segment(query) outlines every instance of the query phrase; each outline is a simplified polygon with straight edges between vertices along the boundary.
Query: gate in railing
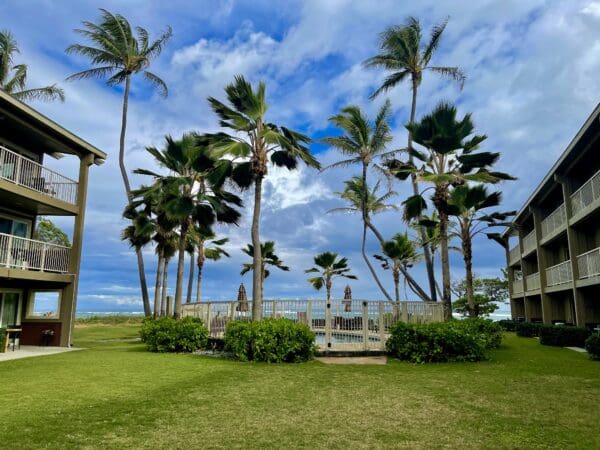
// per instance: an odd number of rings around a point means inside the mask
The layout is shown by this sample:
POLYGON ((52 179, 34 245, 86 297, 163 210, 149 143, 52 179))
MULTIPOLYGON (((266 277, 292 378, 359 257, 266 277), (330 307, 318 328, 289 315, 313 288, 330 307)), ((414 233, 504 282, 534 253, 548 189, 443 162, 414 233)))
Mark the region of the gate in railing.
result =
MULTIPOLYGON (((263 317, 286 318, 293 321, 307 324, 316 335, 316 343, 322 350, 349 351, 384 350, 391 326, 398 321, 413 323, 437 322, 443 320, 443 305, 439 303, 411 302, 404 302, 393 304, 383 301, 343 300, 332 300, 328 307, 326 300, 270 300, 263 302, 263 317)), ((251 302, 247 311, 240 311, 238 302, 209 302, 182 305, 182 317, 190 316, 202 319, 209 329, 210 337, 223 337, 226 325, 231 320, 251 320, 251 302)))

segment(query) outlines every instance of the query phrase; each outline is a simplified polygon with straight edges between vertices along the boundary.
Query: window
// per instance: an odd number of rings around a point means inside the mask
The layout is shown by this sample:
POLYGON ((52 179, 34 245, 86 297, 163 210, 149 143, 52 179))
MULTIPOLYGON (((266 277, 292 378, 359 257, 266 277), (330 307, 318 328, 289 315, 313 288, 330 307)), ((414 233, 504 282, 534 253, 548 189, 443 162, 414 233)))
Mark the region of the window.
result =
POLYGON ((28 318, 43 319, 58 319, 60 312, 60 297, 61 299, 60 291, 32 291, 30 299, 27 316, 28 318))
POLYGON ((11 235, 25 238, 29 238, 29 230, 31 222, 29 221, 16 219, 16 218, 5 216, 0 216, 0 233, 9 234, 11 235))
POLYGON ((20 308, 21 304, 20 300, 21 296, 20 292, 14 291, 6 291, 4 292, 0 292, 0 328, 4 328, 21 324, 20 323, 20 308))

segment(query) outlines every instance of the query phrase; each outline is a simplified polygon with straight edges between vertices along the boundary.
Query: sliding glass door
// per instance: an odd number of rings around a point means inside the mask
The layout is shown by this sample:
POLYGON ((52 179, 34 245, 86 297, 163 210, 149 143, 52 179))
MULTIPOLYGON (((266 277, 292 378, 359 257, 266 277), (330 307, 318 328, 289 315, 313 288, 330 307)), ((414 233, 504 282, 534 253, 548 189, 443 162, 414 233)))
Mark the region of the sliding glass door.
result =
POLYGON ((21 295, 21 292, 15 291, 0 291, 0 328, 5 328, 17 325, 20 325, 21 295))

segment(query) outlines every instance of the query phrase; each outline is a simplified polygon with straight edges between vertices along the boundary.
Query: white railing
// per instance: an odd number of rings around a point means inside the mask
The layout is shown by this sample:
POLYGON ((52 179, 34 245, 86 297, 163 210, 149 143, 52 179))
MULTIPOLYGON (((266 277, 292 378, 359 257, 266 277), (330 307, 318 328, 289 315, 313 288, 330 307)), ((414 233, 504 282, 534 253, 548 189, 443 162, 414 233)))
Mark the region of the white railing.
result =
POLYGON ((572 281, 572 275, 571 264, 570 260, 566 261, 546 269, 546 274, 547 286, 553 286, 562 284, 567 283, 572 281))
MULTIPOLYGON (((322 349, 339 350, 384 350, 391 326, 398 321, 413 323, 422 323, 443 321, 443 305, 439 303, 411 302, 402 302, 398 305, 383 301, 343 300, 332 300, 328 309, 326 300, 264 300, 263 305, 263 317, 286 318, 293 321, 307 324, 316 335, 316 342, 322 349)), ((182 317, 190 316, 202 319, 208 328, 211 337, 222 338, 227 323, 234 320, 250 320, 252 305, 249 301, 244 309, 238 302, 208 302, 182 305, 182 317)))
POLYGON ((77 182, 29 159, 4 147, 0 146, 0 178, 32 190, 73 205, 77 204, 77 182))
POLYGON ((522 279, 518 280, 514 280, 512 284, 514 294, 519 294, 524 292, 523 281, 522 279))
POLYGON ((509 251, 509 263, 512 264, 518 262, 519 262, 521 256, 518 242, 517 245, 511 249, 509 251))
POLYGON ((0 233, 0 267, 12 268, 48 272, 67 273, 68 271, 70 248, 54 244, 28 239, 6 234, 0 233))
POLYGON ((597 248, 577 256, 577 261, 579 272, 579 279, 588 278, 596 275, 600 275, 600 248, 597 248))
POLYGON ((545 237, 552 235, 556 231, 560 229, 565 225, 567 221, 566 214, 566 209, 564 203, 563 203, 550 214, 541 222, 542 232, 542 236, 545 237))
POLYGON ((530 291, 540 289, 540 276, 539 272, 536 272, 536 273, 528 275, 525 277, 526 283, 526 287, 527 291, 530 291))
POLYGON ((596 200, 600 198, 600 170, 590 178, 590 179, 571 195, 572 214, 575 215, 582 211, 596 200))
POLYGON ((536 240, 535 229, 528 234, 523 238, 523 253, 525 254, 530 252, 536 249, 537 245, 536 244, 536 240))

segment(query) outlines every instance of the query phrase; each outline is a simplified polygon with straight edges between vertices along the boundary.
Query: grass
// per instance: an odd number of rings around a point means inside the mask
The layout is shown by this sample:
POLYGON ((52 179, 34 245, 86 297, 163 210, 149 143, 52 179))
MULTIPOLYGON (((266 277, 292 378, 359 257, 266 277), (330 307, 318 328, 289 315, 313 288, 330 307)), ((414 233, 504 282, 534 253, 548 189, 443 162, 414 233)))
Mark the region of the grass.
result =
POLYGON ((10 442, 10 448, 301 448, 457 448, 600 448, 599 408, 600 402, 600 363, 588 360, 586 355, 566 349, 540 346, 536 340, 508 335, 503 346, 492 354, 492 360, 482 363, 414 365, 391 360, 386 366, 338 366, 313 362, 296 365, 274 365, 243 363, 200 356, 147 353, 141 344, 129 341, 138 333, 139 324, 123 323, 112 326, 87 324, 76 328, 76 344, 89 350, 0 363, 0 434, 3 445, 10 442))

